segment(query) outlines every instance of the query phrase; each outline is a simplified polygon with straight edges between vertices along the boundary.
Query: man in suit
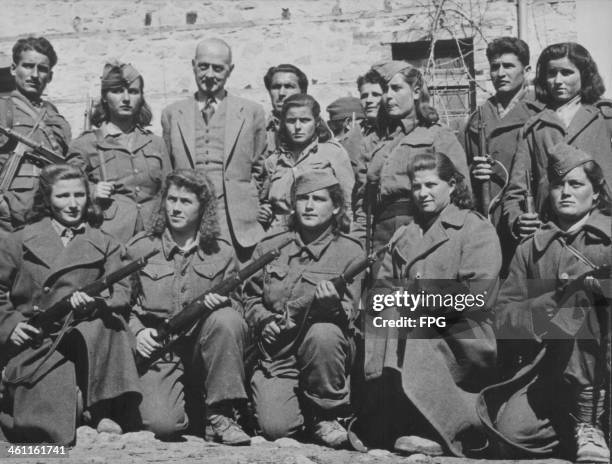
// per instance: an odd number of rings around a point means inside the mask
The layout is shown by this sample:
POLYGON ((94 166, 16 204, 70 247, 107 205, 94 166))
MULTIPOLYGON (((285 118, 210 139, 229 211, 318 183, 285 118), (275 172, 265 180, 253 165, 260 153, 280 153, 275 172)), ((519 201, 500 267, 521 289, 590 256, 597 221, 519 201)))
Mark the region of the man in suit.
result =
POLYGON ((217 209, 222 238, 232 243, 239 260, 243 263, 249 259, 254 245, 264 237, 264 230, 259 222, 265 222, 266 210, 260 209, 259 192, 263 179, 263 162, 266 145, 265 114, 261 106, 253 102, 228 94, 224 87, 233 69, 231 48, 224 40, 214 38, 201 41, 197 46, 192 65, 198 90, 193 97, 169 105, 162 113, 163 136, 168 148, 173 169, 187 168, 204 170, 213 186, 217 199, 217 209))

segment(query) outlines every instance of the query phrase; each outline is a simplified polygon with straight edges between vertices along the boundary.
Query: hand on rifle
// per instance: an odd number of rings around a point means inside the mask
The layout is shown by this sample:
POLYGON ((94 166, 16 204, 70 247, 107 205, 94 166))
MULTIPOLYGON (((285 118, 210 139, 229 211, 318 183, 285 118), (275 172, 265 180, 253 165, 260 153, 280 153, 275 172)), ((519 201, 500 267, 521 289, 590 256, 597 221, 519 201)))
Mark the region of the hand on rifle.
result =
POLYGON ((99 181, 95 186, 94 191, 94 198, 96 199, 100 198, 107 199, 111 197, 115 189, 114 183, 110 182, 103 181, 99 181))
POLYGON ((209 293, 204 296, 204 306, 210 310, 214 310, 218 308, 227 304, 229 300, 228 297, 213 293, 209 293))
POLYGON ((144 358, 149 358, 156 350, 161 349, 163 345, 156 340, 158 333, 156 329, 150 328, 143 328, 136 336, 136 347, 139 354, 144 358))
POLYGON ((315 320, 332 320, 339 314, 340 308, 340 297, 333 283, 327 280, 319 282, 315 290, 313 311, 311 313, 311 317, 315 320))
POLYGON ((70 304, 74 310, 81 312, 86 314, 91 312, 95 308, 96 304, 96 300, 92 297, 85 293, 80 291, 75 291, 70 297, 70 304))
POLYGON ((277 338, 281 331, 280 327, 275 320, 270 320, 264 327, 261 335, 263 339, 266 343, 271 344, 275 342, 277 338))
POLYGON ((476 156, 473 158, 472 175, 475 179, 482 181, 489 181, 493 172, 492 169, 492 165, 489 157, 483 156, 476 156))
POLYGON ((10 341, 15 345, 19 347, 29 342, 34 338, 32 337, 40 335, 40 331, 36 328, 29 324, 25 322, 19 322, 13 330, 9 338, 10 341))
POLYGON ((539 218, 537 213, 522 213, 517 219, 515 226, 517 235, 522 239, 527 237, 531 235, 537 231, 541 227, 542 223, 539 218))
POLYGON ((274 216, 271 205, 266 203, 262 203, 259 208, 257 216, 257 220, 262 226, 267 227, 273 220, 274 216))

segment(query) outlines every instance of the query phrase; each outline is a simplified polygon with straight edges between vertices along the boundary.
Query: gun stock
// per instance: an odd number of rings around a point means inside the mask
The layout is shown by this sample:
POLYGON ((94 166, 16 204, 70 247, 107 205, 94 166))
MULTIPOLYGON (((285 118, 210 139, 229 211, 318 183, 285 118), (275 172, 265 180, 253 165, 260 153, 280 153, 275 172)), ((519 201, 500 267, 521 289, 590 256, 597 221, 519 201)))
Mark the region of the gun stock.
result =
MULTIPOLYGON (((482 108, 478 108, 478 125, 479 141, 478 145, 479 149, 479 156, 489 158, 487 153, 486 130, 486 126, 482 112, 482 108)), ((488 180, 481 183, 480 208, 482 214, 488 217, 491 200, 491 181, 488 180)))
POLYGON ((524 201, 525 213, 535 213, 536 211, 533 193, 532 194, 531 177, 531 173, 527 170, 525 174, 526 185, 526 189, 524 201))

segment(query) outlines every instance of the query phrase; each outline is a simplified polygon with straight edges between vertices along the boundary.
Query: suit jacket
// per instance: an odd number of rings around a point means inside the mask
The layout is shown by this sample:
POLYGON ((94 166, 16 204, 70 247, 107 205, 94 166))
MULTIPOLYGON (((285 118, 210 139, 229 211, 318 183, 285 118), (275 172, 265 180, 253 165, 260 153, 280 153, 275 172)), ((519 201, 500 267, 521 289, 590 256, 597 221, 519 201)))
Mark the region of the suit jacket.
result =
MULTIPOLYGON (((253 246, 264 237, 264 229, 256 220, 259 207, 259 192, 263 178, 263 165, 266 143, 265 113, 261 106, 248 100, 228 94, 226 98, 227 107, 226 116, 223 179, 223 192, 229 227, 239 245, 246 248, 253 246)), ((161 119, 164 139, 166 143, 173 169, 184 169, 195 168, 196 163, 195 142, 195 121, 198 116, 193 97, 172 104, 163 110, 161 119)))

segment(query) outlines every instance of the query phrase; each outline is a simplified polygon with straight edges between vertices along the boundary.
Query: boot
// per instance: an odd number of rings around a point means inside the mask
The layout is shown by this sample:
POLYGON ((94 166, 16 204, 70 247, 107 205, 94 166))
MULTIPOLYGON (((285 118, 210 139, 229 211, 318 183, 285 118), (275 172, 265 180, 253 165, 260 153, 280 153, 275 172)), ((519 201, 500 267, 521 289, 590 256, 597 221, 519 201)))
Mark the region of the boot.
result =
POLYGON ((604 403, 605 391, 590 387, 586 387, 578 392, 575 413, 573 416, 575 420, 574 433, 576 445, 576 462, 581 463, 585 462, 596 463, 610 463, 610 452, 606 440, 599 424, 604 411, 604 403))
POLYGON ((235 421, 233 417, 233 410, 230 404, 225 404, 212 405, 208 408, 207 412, 205 432, 205 440, 212 441, 232 446, 249 445, 251 440, 249 436, 244 431, 235 421))

